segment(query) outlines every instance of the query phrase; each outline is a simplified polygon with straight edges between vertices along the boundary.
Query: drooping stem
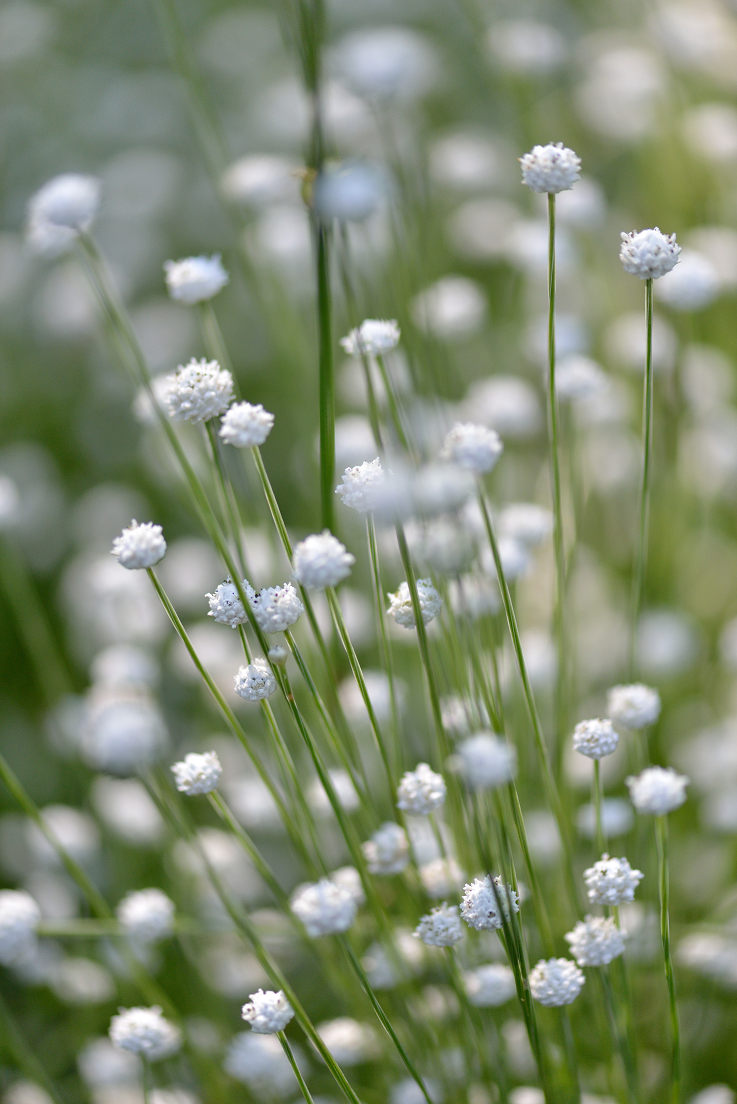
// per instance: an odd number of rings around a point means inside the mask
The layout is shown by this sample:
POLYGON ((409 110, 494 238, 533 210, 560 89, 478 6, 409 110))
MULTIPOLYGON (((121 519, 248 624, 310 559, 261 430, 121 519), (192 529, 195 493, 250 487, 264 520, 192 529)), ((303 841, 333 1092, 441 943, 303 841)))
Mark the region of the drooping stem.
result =
POLYGON ((637 627, 642 602, 647 563, 649 517, 650 507, 650 471, 652 444, 653 392, 652 340, 653 322, 653 295, 652 278, 646 280, 646 358, 643 397, 643 463, 640 496, 638 543, 633 578, 632 605, 629 654, 629 673, 632 678, 635 673, 637 627))

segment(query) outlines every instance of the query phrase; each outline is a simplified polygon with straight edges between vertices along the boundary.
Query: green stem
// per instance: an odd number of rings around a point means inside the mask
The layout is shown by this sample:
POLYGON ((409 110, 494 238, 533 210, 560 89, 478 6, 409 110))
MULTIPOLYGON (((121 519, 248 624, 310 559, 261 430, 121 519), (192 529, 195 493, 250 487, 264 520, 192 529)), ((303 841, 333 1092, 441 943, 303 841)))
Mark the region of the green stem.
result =
POLYGON ((606 838, 603 827, 602 804, 602 791, 600 765, 600 760, 596 759, 593 762, 593 801, 595 817, 595 835, 596 853, 599 858, 606 850, 606 838))
POLYGON ((301 1073, 290 1045, 283 1030, 279 1031, 277 1036, 292 1069, 300 1089, 302 1095, 307 1104, 314 1104, 313 1098, 301 1073))
POLYGON ((151 1096, 151 1071, 150 1064, 144 1056, 141 1060, 142 1086, 143 1104, 150 1104, 151 1096))
POLYGON ((653 317, 653 278, 646 280, 646 357, 643 399, 643 463, 640 496, 639 519, 639 534, 633 581, 629 657, 629 669, 630 677, 634 677, 636 658, 637 626, 642 602, 647 563, 649 515, 650 507, 650 469, 653 433, 652 423, 653 417, 653 375, 652 352, 653 317))
POLYGON ((656 816, 656 837, 658 854, 660 901, 660 926, 669 1003, 669 1010, 671 1041, 670 1096, 671 1104, 680 1104, 682 1097, 680 1031, 671 948, 669 912, 668 828, 666 815, 656 816))
POLYGON ((331 532, 335 532, 334 496, 335 474, 335 389, 332 338, 329 251, 329 228, 317 220, 314 227, 316 256, 319 378, 320 473, 321 501, 321 525, 331 532))
POLYGON ((229 371, 235 382, 235 376, 232 361, 211 300, 206 300, 197 305, 203 335, 208 355, 217 361, 223 369, 229 371))

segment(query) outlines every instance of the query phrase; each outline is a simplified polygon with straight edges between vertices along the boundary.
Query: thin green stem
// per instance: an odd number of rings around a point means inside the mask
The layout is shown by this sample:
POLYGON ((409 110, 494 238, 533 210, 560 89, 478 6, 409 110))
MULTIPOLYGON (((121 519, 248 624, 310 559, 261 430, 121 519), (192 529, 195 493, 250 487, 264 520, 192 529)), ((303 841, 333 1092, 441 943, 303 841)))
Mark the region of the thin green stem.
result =
POLYGON ((670 933, 669 903, 668 831, 667 816, 656 816, 656 836, 659 870, 660 924, 666 980, 668 993, 671 1042, 670 1091, 671 1104, 680 1104, 682 1097, 682 1074, 679 1019, 677 1006, 670 933))
POLYGON ((284 1032, 280 1031, 277 1035, 279 1041, 292 1069, 302 1095, 307 1104, 314 1104, 313 1098, 299 1068, 293 1052, 284 1032))
POLYGON ((150 1064, 145 1057, 141 1057, 141 1072, 142 1086, 143 1104, 150 1104, 151 1096, 151 1071, 150 1064))
POLYGON ((316 259, 319 378, 320 473, 321 501, 321 525, 332 533, 335 529, 334 496, 335 474, 335 388, 332 338, 329 239, 329 228, 317 219, 314 227, 316 259))
POLYGON ((207 300, 197 304, 202 332, 208 354, 219 363, 221 367, 229 371, 235 382, 235 376, 232 361, 218 319, 211 301, 207 300))
POLYGON ((53 1080, 47 1072, 34 1049, 16 1023, 10 1009, 0 993, 0 1021, 3 1043, 20 1070, 33 1082, 43 1087, 55 1104, 67 1104, 64 1097, 59 1093, 53 1080))
POLYGON ((653 317, 653 278, 646 280, 646 357, 643 396, 643 464, 640 494, 638 543, 634 567, 629 652, 629 669, 630 677, 634 677, 636 658, 637 628, 643 596, 647 564, 649 518, 650 506, 650 473, 653 431, 653 375, 652 352, 653 317))
POLYGON ((600 766, 600 760, 596 759, 593 762, 593 802, 595 818, 595 836, 596 852, 599 857, 606 851, 606 838, 603 825, 602 806, 603 802, 600 766))

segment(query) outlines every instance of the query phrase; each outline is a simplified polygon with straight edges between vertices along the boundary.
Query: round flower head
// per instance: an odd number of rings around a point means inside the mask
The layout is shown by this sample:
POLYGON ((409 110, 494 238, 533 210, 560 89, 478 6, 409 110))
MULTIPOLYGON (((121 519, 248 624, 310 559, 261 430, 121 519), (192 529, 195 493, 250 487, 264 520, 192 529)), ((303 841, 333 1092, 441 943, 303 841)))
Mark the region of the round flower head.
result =
POLYGON ((614 723, 631 730, 639 730, 655 723, 661 713, 661 703, 658 691, 643 684, 618 685, 611 688, 607 695, 607 713, 614 723))
POLYGON ((373 460, 365 462, 357 466, 346 468, 335 492, 340 498, 344 505, 360 513, 368 513, 374 510, 379 496, 384 488, 386 477, 379 456, 373 460))
POLYGON ((562 958, 553 958, 539 961, 529 974, 529 986, 532 997, 544 1006, 557 1007, 572 1003, 581 991, 585 980, 583 973, 573 961, 562 958))
POLYGON ((177 261, 167 260, 164 265, 167 289, 171 298, 188 304, 192 304, 211 299, 228 283, 229 277, 222 265, 220 254, 215 254, 210 257, 204 256, 189 257, 177 261))
POLYGON ((613 753, 617 746, 619 739, 619 735, 609 719, 593 719, 579 722, 574 729, 573 738, 573 746, 576 751, 589 758, 598 760, 613 753))
POLYGON ((159 889, 153 888, 128 894, 119 904, 116 910, 117 919, 128 936, 139 943, 152 943, 167 937, 172 932, 175 908, 173 901, 159 889))
POLYGON ((581 161, 574 151, 564 146, 562 142, 534 146, 532 150, 521 157, 522 181, 535 192, 553 194, 570 189, 579 180, 581 161))
POLYGON ((357 904, 353 893, 345 885, 339 885, 326 877, 315 883, 307 884, 298 888, 292 896, 290 904, 292 911, 303 924, 308 934, 313 937, 343 932, 350 928, 356 916, 357 904))
POLYGON ((241 1013, 243 1019, 251 1025, 252 1030, 258 1034, 273 1034, 283 1030, 294 1016, 294 1012, 283 991, 265 991, 260 988, 257 992, 249 995, 249 1002, 243 1005, 241 1013))
POLYGON ((89 229, 99 208, 101 185, 99 179, 88 175, 68 173, 54 177, 35 193, 29 203, 29 223, 36 226, 46 224, 76 231, 89 229))
POLYGON ((201 795, 210 793, 217 788, 222 774, 222 767, 218 756, 215 750, 203 753, 189 753, 184 760, 176 763, 171 767, 175 780, 177 790, 189 796, 201 795))
POLYGON ((625 951, 625 935, 617 926, 613 918, 587 915, 584 920, 577 923, 572 931, 564 935, 572 954, 579 966, 597 966, 606 965, 625 951))
MULTIPOLYGON (((235 584, 229 579, 216 587, 216 592, 206 594, 209 604, 209 611, 208 616, 213 617, 216 622, 227 625, 234 629, 247 623, 248 617, 235 584)), ((248 582, 244 579, 242 588, 250 602, 255 593, 248 582)))
POLYGON ((452 762, 462 775, 468 786, 475 789, 494 788, 512 780, 516 773, 516 750, 501 738, 490 732, 480 732, 465 739, 458 744, 452 762))
POLYGON ((630 794, 630 798, 637 812, 654 815, 663 815, 681 806, 686 800, 685 788, 690 783, 687 777, 679 774, 672 768, 663 768, 654 766, 645 769, 640 775, 627 777, 626 781, 630 794))
POLYGON ((177 1028, 164 1018, 160 1007, 154 1006, 149 1008, 137 1007, 119 1010, 118 1014, 112 1017, 109 1030, 110 1039, 116 1047, 139 1055, 147 1060, 153 1061, 167 1057, 179 1050, 182 1039, 177 1028))
POLYGON ((27 952, 35 949, 35 932, 41 920, 41 911, 33 898, 26 891, 3 890, 0 893, 0 964, 9 965, 26 956, 27 952))
POLYGON ((513 971, 508 966, 501 964, 489 964, 483 965, 464 975, 464 982, 468 998, 472 1004, 478 1007, 496 1007, 506 1002, 514 997, 516 993, 516 985, 513 971))
POLYGON ((500 930, 510 918, 513 912, 519 912, 519 894, 510 886, 504 884, 500 876, 492 877, 487 875, 482 878, 478 878, 464 886, 460 910, 462 919, 471 927, 477 930, 500 930))
POLYGON ((266 411, 261 404, 253 405, 247 402, 239 402, 229 407, 223 416, 219 435, 224 442, 239 448, 260 446, 265 442, 274 425, 274 415, 266 411))
POLYGON ((322 589, 335 586, 347 577, 356 558, 347 551, 344 545, 326 529, 320 534, 311 535, 297 545, 294 552, 293 564, 294 578, 307 589, 322 589))
POLYGON ((584 871, 584 882, 586 886, 588 899, 592 904, 614 906, 633 901, 636 888, 644 876, 642 872, 632 868, 626 858, 611 858, 606 852, 599 861, 584 871))
POLYGON ((637 232, 621 233, 620 259, 625 271, 642 279, 652 279, 660 277, 671 271, 677 263, 681 249, 677 243, 675 234, 665 235, 656 227, 637 232))
POLYGON ((249 597, 252 610, 259 626, 264 633, 269 634, 283 632, 295 624, 303 612, 304 607, 295 588, 292 583, 287 582, 280 586, 265 588, 249 597))
POLYGON ((456 423, 445 438, 440 457, 446 459, 469 471, 479 474, 488 473, 494 468, 503 451, 503 444, 496 431, 485 426, 469 423, 456 423))
POLYGON ((249 702, 255 702, 263 700, 273 695, 277 688, 277 683, 269 664, 265 659, 257 657, 252 663, 245 666, 241 666, 234 678, 234 687, 236 692, 240 697, 249 702))
POLYGON ((199 424, 222 414, 233 400, 233 379, 230 372, 221 368, 217 361, 197 360, 193 358, 184 366, 180 365, 175 374, 168 377, 169 387, 164 396, 168 413, 173 420, 199 424))
POLYGON ((386 320, 366 319, 345 337, 341 339, 341 345, 347 354, 354 357, 382 355, 391 351, 398 345, 400 338, 400 330, 396 320, 386 320))
MULTIPOLYGON (((390 606, 387 612, 399 626, 410 629, 416 627, 415 614, 408 582, 403 581, 396 592, 387 595, 390 601, 390 606)), ((416 579, 416 585, 417 595, 423 622, 426 625, 438 616, 442 608, 442 599, 433 585, 430 579, 416 579)))
POLYGON ((446 795, 446 785, 442 776, 434 771, 425 763, 419 763, 414 771, 405 773, 400 782, 397 793, 398 798, 397 803, 398 808, 415 815, 430 815, 443 805, 446 795))
POLYGON ((370 873, 386 875, 399 873, 407 866, 410 857, 409 842, 403 828, 399 825, 392 822, 386 822, 373 834, 370 840, 363 844, 363 850, 370 873))
POLYGON ((428 913, 422 916, 413 934, 424 943, 431 946, 446 947, 454 946, 464 937, 457 906, 443 904, 434 908, 428 913))
POLYGON ((139 524, 134 518, 130 526, 122 530, 121 534, 113 540, 112 553, 122 566, 128 569, 146 569, 151 568, 161 561, 167 549, 161 526, 150 522, 139 524))

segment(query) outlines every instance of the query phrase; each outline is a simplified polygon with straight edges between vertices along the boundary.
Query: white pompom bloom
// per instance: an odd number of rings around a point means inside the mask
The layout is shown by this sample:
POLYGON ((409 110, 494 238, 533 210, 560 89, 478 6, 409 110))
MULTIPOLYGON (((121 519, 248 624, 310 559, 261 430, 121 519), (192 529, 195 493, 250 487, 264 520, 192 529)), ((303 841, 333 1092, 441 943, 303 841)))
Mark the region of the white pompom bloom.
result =
POLYGON ((380 501, 385 487, 386 477, 380 458, 376 456, 374 460, 365 462, 356 466, 346 468, 339 484, 336 488, 335 492, 340 498, 344 505, 362 514, 372 512, 380 501))
POLYGON ((568 933, 564 937, 569 944, 571 952, 579 966, 597 966, 606 965, 625 951, 625 935, 617 926, 613 918, 587 915, 584 920, 577 923, 572 931, 568 933))
POLYGON ((470 788, 479 789, 498 787, 512 780, 516 773, 517 760, 515 748, 498 736, 490 732, 480 732, 466 738, 457 745, 456 752, 451 758, 452 765, 459 771, 470 788))
POLYGON ((433 813, 443 805, 446 795, 446 785, 442 776, 432 770, 428 764, 423 762, 418 764, 414 771, 405 772, 400 782, 397 793, 397 807, 406 812, 417 815, 429 815, 433 813))
POLYGON ((410 857, 409 844, 405 831, 400 825, 392 822, 386 822, 380 826, 370 839, 361 846, 367 862, 369 872, 373 874, 387 875, 399 873, 407 866, 410 857))
POLYGON ((247 402, 234 403, 227 409, 222 419, 219 435, 224 442, 238 448, 255 447, 262 445, 268 437, 274 425, 274 415, 266 411, 261 404, 254 405, 247 402))
POLYGON ((638 730, 654 724, 660 715, 661 705, 659 694, 655 689, 640 683, 617 685, 609 690, 607 696, 607 713, 614 723, 631 730, 638 730))
POLYGON ((637 232, 621 233, 620 260, 626 272, 642 279, 654 279, 662 276, 671 271, 677 263, 681 249, 676 242, 676 234, 665 235, 656 227, 637 232))
POLYGON ((173 901, 157 887, 129 893, 119 904, 116 910, 116 916, 126 934, 132 939, 140 943, 154 943, 170 935, 173 929, 175 906, 173 901))
POLYGON ((253 1031, 258 1034, 273 1034, 283 1030, 294 1016, 294 1012, 283 991, 266 991, 261 989, 249 995, 249 1002, 243 1005, 241 1011, 242 1019, 249 1023, 253 1031))
MULTIPOLYGON (((396 592, 388 594, 390 605, 387 611, 397 624, 405 628, 411 629, 416 627, 415 613, 408 581, 403 581, 396 592)), ((438 616, 442 608, 443 601, 430 579, 416 579, 416 589, 423 623, 428 624, 438 616)))
POLYGON ((355 895, 344 885, 339 885, 326 877, 315 883, 309 883, 298 888, 292 896, 290 904, 292 911, 303 924, 308 934, 313 937, 343 932, 349 929, 355 920, 357 906, 355 895))
POLYGON ((493 469, 503 452, 503 443, 497 432, 485 426, 471 423, 456 423, 445 437, 440 457, 451 461, 466 470, 479 474, 488 473, 493 469))
POLYGON ((101 183, 97 178, 88 175, 69 173, 54 177, 39 189, 29 202, 28 212, 30 226, 39 226, 48 225, 74 231, 85 230, 91 226, 100 204, 101 183))
POLYGON ((189 753, 184 760, 173 764, 171 769, 174 776, 177 790, 189 796, 208 794, 214 791, 218 786, 222 773, 222 766, 215 750, 203 753, 189 753))
POLYGON ((544 1006, 557 1007, 572 1003, 580 993, 585 981, 584 974, 573 961, 562 958, 553 958, 539 961, 529 974, 529 986, 532 997, 544 1006))
POLYGON ((284 632, 295 624, 304 611, 304 607, 295 588, 292 583, 287 582, 279 586, 265 588, 248 596, 254 616, 263 633, 270 634, 284 632))
POLYGON ((516 987, 514 974, 510 967, 502 964, 493 963, 480 966, 464 975, 464 983, 469 1002, 478 1007, 497 1007, 511 999, 516 995, 516 987))
POLYGON ((457 906, 443 904, 434 908, 428 913, 422 916, 413 934, 424 943, 431 946, 446 947, 455 946, 463 937, 463 931, 457 906))
POLYGON ((341 345, 347 354, 354 357, 383 355, 393 350, 398 345, 400 338, 400 329, 396 320, 388 320, 366 319, 345 337, 341 339, 341 345))
POLYGON ((112 1017, 109 1030, 110 1039, 116 1047, 139 1055, 149 1061, 153 1061, 165 1058, 176 1052, 181 1044, 181 1035, 177 1028, 164 1018, 160 1007, 154 1006, 149 1008, 139 1007, 120 1009, 118 1014, 112 1017))
POLYGON ((618 744, 619 736, 610 719, 596 719, 580 721, 576 726, 573 733, 573 748, 582 755, 592 759, 598 760, 613 753, 618 744))
POLYGON ((201 255, 181 259, 176 261, 168 260, 164 265, 167 289, 171 298, 189 305, 211 299, 228 283, 229 277, 222 264, 220 255, 216 254, 209 257, 201 255))
POLYGON ((216 360, 193 359, 185 365, 180 365, 175 373, 167 377, 169 385, 164 397, 168 414, 173 420, 199 424, 225 413, 234 396, 234 387, 232 375, 228 370, 222 368, 216 360))
POLYGON ((4 890, 0 892, 0 964, 9 965, 27 956, 36 946, 35 932, 41 920, 41 912, 35 900, 25 891, 4 890))
POLYGON ((113 540, 112 553, 123 567, 131 570, 152 568, 163 559, 167 548, 161 526, 150 522, 140 524, 133 518, 129 527, 123 529, 120 535, 113 540))
POLYGON ((592 867, 586 869, 583 876, 588 898, 591 903, 599 905, 614 906, 633 901, 636 888, 644 876, 643 872, 632 868, 625 857, 618 858, 612 857, 605 853, 592 867))
POLYGON ((256 657, 252 663, 245 666, 241 666, 234 678, 234 685, 235 691, 240 697, 249 702, 261 701, 270 697, 276 692, 277 684, 269 663, 264 658, 256 657))
POLYGON ((654 766, 645 769, 639 776, 631 776, 626 779, 631 801, 637 812, 652 815, 664 815, 680 807, 686 800, 685 790, 690 781, 687 777, 679 774, 672 768, 654 766))
POLYGON ((478 930, 500 930, 509 920, 513 912, 519 912, 519 894, 508 885, 504 884, 500 876, 492 877, 488 875, 482 878, 477 878, 464 886, 460 910, 461 916, 468 926, 478 930))
POLYGON ((559 142, 533 146, 532 150, 521 157, 522 180, 533 192, 554 194, 571 189, 580 178, 581 161, 577 154, 571 149, 559 142))
MULTIPOLYGON (((215 592, 205 594, 210 606, 208 615, 218 623, 227 625, 234 629, 247 623, 248 617, 235 585, 231 580, 227 580, 218 585, 215 592)), ((242 588, 249 602, 255 593, 248 582, 244 579, 242 588)))
POLYGON ((307 537, 296 546, 293 559, 293 570, 295 579, 307 589, 322 589, 335 586, 348 576, 355 561, 355 557, 347 551, 344 545, 326 529, 321 534, 314 534, 307 537))

